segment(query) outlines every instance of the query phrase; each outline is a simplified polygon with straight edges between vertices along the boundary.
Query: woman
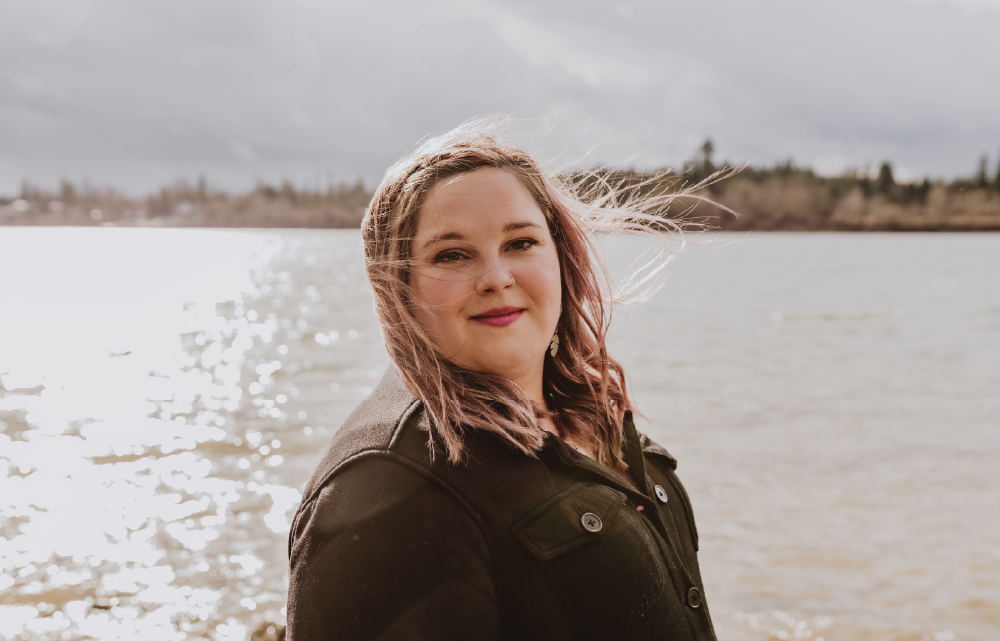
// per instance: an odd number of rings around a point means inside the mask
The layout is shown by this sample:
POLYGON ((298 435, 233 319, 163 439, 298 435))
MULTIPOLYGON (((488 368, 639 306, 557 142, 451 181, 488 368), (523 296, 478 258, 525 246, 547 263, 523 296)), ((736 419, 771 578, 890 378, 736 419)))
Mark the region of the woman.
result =
POLYGON ((664 196, 625 206, 598 197, 585 204, 540 170, 527 154, 469 125, 430 141, 389 169, 362 222, 367 271, 386 345, 394 366, 335 436, 305 492, 290 533, 289 639, 715 639, 697 563, 697 535, 687 495, 674 472, 677 461, 664 449, 635 430, 623 370, 606 349, 608 316, 601 284, 604 271, 590 243, 594 230, 634 228, 656 233, 666 228, 656 214, 671 198, 664 196))

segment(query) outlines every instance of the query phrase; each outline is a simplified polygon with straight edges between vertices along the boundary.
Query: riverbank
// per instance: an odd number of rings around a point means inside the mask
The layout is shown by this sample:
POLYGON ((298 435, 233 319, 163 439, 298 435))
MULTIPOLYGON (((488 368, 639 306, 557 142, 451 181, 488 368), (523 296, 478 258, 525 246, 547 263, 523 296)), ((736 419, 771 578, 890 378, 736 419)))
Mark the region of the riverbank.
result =
MULTIPOLYGON (((985 175, 970 180, 895 182, 890 165, 884 164, 875 177, 853 171, 830 178, 788 163, 763 169, 746 166, 737 172, 721 172, 725 179, 712 182, 718 168, 704 160, 689 164, 680 172, 594 171, 583 176, 585 183, 597 177, 627 191, 672 193, 703 184, 693 193, 719 205, 695 199, 678 199, 664 215, 685 220, 694 226, 729 231, 1000 231, 1000 177, 988 182, 985 175)), ((109 189, 80 188, 67 182, 52 192, 25 184, 17 198, 0 199, 0 226, 89 226, 226 228, 358 228, 372 195, 361 183, 320 190, 299 189, 287 182, 277 187, 262 185, 243 195, 209 189, 203 181, 194 186, 182 182, 146 197, 128 197, 109 189)))

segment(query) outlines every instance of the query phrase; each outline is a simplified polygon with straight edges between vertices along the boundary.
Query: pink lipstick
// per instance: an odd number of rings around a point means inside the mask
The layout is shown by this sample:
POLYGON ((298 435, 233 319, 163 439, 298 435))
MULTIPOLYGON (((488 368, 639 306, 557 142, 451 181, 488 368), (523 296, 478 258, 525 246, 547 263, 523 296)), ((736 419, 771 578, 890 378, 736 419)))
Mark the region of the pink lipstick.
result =
POLYGON ((493 327, 503 327, 511 324, 520 318, 524 312, 523 308, 509 307, 500 307, 492 309, 482 314, 472 317, 476 322, 493 327))

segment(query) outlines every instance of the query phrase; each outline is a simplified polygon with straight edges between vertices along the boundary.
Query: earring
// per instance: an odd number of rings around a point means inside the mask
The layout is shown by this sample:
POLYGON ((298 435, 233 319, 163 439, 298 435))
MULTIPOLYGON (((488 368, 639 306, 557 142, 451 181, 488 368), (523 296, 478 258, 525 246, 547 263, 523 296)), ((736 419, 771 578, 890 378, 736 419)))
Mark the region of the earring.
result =
POLYGON ((562 314, 562 302, 560 301, 559 313, 557 317, 557 323, 555 331, 549 345, 549 351, 550 355, 554 358, 558 352, 560 341, 558 331, 559 327, 558 318, 560 318, 562 314))

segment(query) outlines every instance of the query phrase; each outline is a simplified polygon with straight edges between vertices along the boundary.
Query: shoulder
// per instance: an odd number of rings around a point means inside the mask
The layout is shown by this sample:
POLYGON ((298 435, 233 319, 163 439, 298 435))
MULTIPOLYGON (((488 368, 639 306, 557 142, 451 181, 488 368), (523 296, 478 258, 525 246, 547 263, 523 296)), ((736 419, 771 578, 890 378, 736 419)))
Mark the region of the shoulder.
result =
POLYGON ((481 523, 430 470, 386 447, 389 437, 344 450, 358 454, 348 455, 322 478, 313 497, 299 507, 289 540, 288 628, 290 639, 395 638, 425 638, 493 638, 498 624, 493 582, 493 556, 481 523))
POLYGON ((312 497, 300 504, 289 536, 289 557, 293 567, 302 565, 303 559, 315 559, 323 554, 322 549, 332 542, 341 540, 379 542, 378 548, 424 544, 433 539, 460 541, 487 549, 485 527, 478 515, 454 489, 424 467, 403 456, 380 450, 369 450, 357 458, 335 469, 312 497))
POLYGON ((405 387, 395 369, 390 366, 375 390, 350 414, 343 425, 333 437, 313 475, 303 490, 303 503, 307 503, 317 495, 332 475, 340 468, 366 453, 391 450, 402 431, 408 424, 417 423, 422 416, 421 403, 413 397, 405 387))
POLYGON ((320 515, 336 511, 339 518, 349 512, 355 517, 365 513, 364 501, 378 501, 380 508, 397 502, 400 497, 406 497, 413 505, 417 495, 435 495, 431 500, 449 504, 449 509, 469 514, 475 524, 480 525, 478 517, 463 498, 437 473, 440 466, 432 464, 427 447, 428 428, 422 404, 407 391, 395 369, 391 366, 372 394, 355 409, 332 439, 303 493, 289 537, 289 555, 304 532, 316 523, 320 515), (368 489, 379 487, 381 491, 373 495, 368 489))

